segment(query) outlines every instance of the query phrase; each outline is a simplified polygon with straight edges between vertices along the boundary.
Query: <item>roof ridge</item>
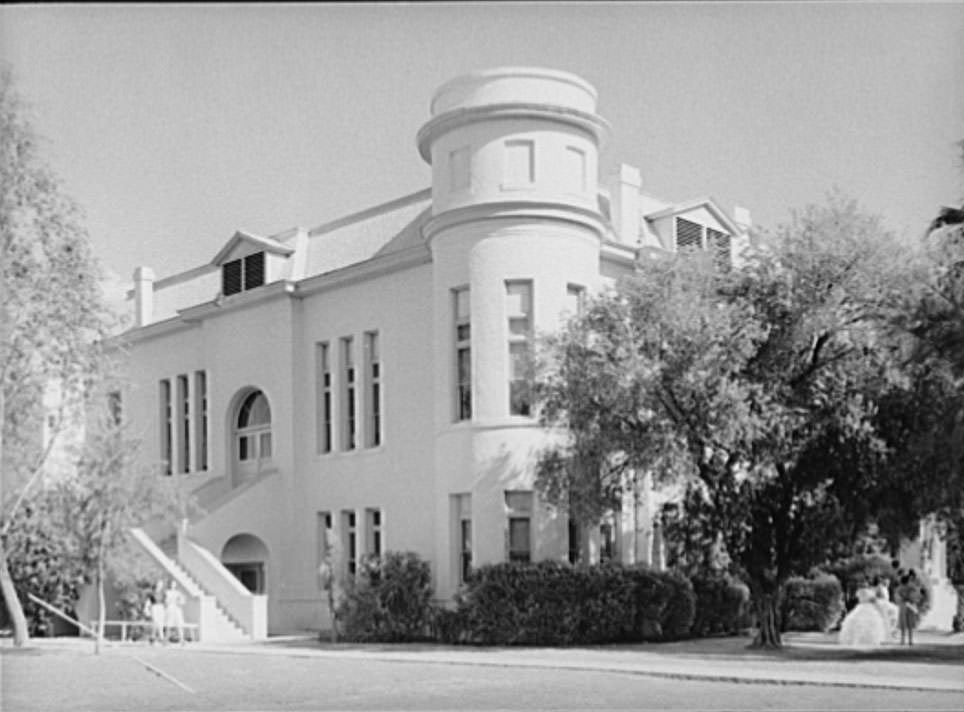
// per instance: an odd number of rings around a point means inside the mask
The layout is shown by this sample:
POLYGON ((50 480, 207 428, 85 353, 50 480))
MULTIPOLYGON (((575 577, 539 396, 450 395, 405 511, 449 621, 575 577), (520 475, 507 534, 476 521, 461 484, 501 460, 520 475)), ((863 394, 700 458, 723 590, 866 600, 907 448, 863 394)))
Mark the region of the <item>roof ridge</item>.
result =
POLYGON ((416 203, 431 197, 431 188, 426 188, 407 195, 336 219, 309 229, 307 233, 309 237, 313 237, 328 233, 356 222, 360 222, 371 217, 390 212, 395 209, 416 203))

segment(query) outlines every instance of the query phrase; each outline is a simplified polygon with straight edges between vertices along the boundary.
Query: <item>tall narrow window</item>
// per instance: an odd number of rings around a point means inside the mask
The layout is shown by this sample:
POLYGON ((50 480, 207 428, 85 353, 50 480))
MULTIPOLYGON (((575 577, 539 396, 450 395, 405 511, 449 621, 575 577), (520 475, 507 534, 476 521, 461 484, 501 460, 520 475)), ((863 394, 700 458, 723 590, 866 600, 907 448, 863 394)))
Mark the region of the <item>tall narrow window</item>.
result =
POLYGON ((530 562, 532 558, 531 523, 533 507, 533 495, 531 491, 505 491, 505 502, 508 514, 508 530, 507 534, 508 544, 508 561, 513 562, 530 562))
POLYGON ((616 548, 615 531, 614 525, 608 521, 600 525, 600 562, 609 562, 614 560, 616 548))
POLYGON ((471 384, 472 378, 471 353, 470 294, 468 288, 454 290, 455 335, 456 385, 455 393, 456 397, 455 412, 457 421, 468 420, 472 418, 472 391, 471 384))
POLYGON ((586 154, 584 150, 571 146, 567 146, 565 150, 564 159, 564 180, 567 190, 580 193, 586 191, 587 164, 586 159, 586 154))
POLYGON ((173 471, 172 432, 172 402, 171 383, 169 379, 162 379, 160 383, 160 456, 164 474, 171 475, 173 471))
POLYGON ((188 375, 178 375, 177 380, 177 415, 179 447, 178 472, 186 473, 190 471, 190 407, 188 375))
POLYGON ((337 563, 331 560, 331 547, 333 542, 332 529, 332 520, 330 512, 318 512, 316 522, 316 540, 318 583, 319 590, 325 590, 330 583, 335 572, 329 568, 337 563))
POLYGON ((380 557, 382 552, 382 518, 380 509, 372 508, 366 510, 366 519, 367 535, 366 539, 367 547, 367 554, 376 557, 380 557))
POLYGON ((205 370, 195 371, 195 387, 194 394, 196 406, 196 427, 195 447, 196 467, 197 471, 206 471, 208 466, 208 409, 206 375, 205 370))
POLYGON ((453 496, 453 506, 455 517, 455 534, 456 554, 458 570, 458 582, 461 584, 466 582, 471 571, 472 563, 471 508, 471 494, 462 494, 453 496))
POLYGON ((508 188, 527 187, 531 185, 535 179, 534 141, 530 140, 508 140, 505 144, 504 186, 508 188))
POLYGON ((356 515, 353 510, 343 510, 342 515, 342 526, 344 534, 343 538, 345 546, 344 556, 348 574, 354 576, 357 570, 357 540, 356 515))
POLYGON ((333 408, 332 389, 332 377, 330 361, 330 348, 327 342, 316 344, 316 355, 317 423, 317 452, 322 454, 331 452, 332 448, 333 408))
POLYGON ((367 447, 377 447, 381 442, 381 384, 378 339, 378 332, 366 332, 364 346, 365 376, 366 381, 365 388, 366 395, 367 417, 365 437, 367 447))
POLYGON ((531 385, 532 379, 531 362, 532 320, 532 281, 508 281, 506 285, 506 310, 508 321, 509 393, 509 414, 527 416, 531 415, 531 385))
POLYGON ((450 152, 449 157, 450 179, 450 187, 452 191, 463 190, 469 188, 470 178, 470 159, 469 148, 466 146, 450 152))
POLYGON ((577 520, 570 518, 568 521, 568 559, 571 564, 575 564, 579 562, 580 558, 581 544, 580 527, 577 520))
POLYGON ((353 337, 342 337, 341 342, 342 358, 343 388, 342 429, 343 435, 342 450, 353 450, 356 446, 356 399, 355 372, 353 356, 353 337))

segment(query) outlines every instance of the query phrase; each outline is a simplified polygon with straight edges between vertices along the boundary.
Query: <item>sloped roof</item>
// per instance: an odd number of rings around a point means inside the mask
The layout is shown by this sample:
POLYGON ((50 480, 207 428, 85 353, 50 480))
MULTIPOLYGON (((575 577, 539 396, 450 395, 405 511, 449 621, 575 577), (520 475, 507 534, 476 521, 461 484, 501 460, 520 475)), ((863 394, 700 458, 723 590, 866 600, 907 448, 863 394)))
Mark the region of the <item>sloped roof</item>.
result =
POLYGON ((708 211, 733 235, 740 234, 741 230, 736 224, 716 202, 712 197, 703 197, 682 203, 674 204, 654 212, 645 214, 644 218, 648 220, 655 220, 661 218, 683 214, 699 208, 704 208, 708 211))
POLYGON ((220 266, 239 244, 243 242, 248 242, 253 244, 257 247, 266 251, 287 256, 291 254, 294 250, 290 247, 282 244, 276 240, 252 234, 238 230, 221 248, 211 261, 211 265, 216 266, 220 266))

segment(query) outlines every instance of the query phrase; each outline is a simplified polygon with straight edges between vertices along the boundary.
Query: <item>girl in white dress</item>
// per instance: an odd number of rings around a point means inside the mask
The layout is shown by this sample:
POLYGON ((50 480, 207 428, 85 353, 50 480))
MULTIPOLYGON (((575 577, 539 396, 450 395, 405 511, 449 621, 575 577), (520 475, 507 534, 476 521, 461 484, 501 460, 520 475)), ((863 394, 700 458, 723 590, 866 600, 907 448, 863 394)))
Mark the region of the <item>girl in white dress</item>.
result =
POLYGON ((891 601, 888 580, 886 579, 875 580, 875 584, 876 598, 875 602, 885 622, 889 638, 896 639, 898 632, 898 606, 891 601))
POLYGON ((876 591, 869 587, 862 587, 857 592, 858 604, 844 619, 841 625, 839 636, 839 643, 844 646, 863 649, 879 647, 888 637, 887 627, 884 618, 875 602, 877 598, 876 591))

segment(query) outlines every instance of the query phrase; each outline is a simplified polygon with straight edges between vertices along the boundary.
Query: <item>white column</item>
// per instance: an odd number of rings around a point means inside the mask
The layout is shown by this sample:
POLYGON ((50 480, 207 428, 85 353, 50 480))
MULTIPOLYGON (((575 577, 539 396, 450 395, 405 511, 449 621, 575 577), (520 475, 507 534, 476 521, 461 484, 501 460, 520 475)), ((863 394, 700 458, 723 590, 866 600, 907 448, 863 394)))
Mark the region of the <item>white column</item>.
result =
POLYGON ((135 326, 144 326, 150 324, 153 320, 153 288, 155 277, 154 272, 148 267, 141 266, 135 269, 133 277, 135 298, 135 326))

